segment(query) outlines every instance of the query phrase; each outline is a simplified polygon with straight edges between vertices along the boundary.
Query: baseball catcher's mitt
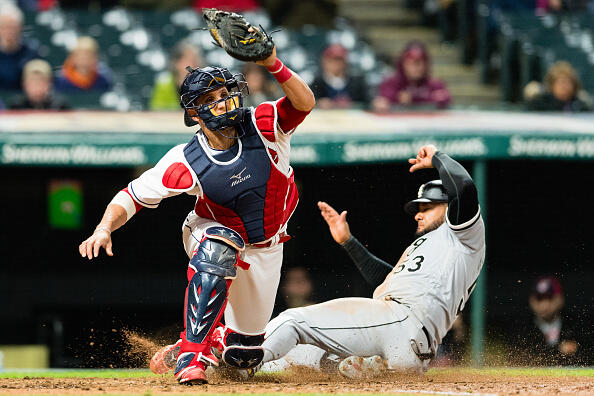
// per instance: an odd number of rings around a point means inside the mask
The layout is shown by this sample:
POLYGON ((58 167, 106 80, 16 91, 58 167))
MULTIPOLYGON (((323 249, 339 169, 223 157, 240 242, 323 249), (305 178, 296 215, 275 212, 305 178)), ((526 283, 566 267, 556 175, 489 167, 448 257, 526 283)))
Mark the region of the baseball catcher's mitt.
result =
POLYGON ((214 9, 203 9, 203 16, 207 23, 211 35, 215 41, 215 44, 221 47, 231 56, 242 61, 256 61, 265 59, 271 55, 274 47, 274 43, 272 39, 264 30, 261 26, 258 28, 253 26, 241 15, 234 13, 222 11, 214 9), (253 31, 247 31, 251 28, 253 31))

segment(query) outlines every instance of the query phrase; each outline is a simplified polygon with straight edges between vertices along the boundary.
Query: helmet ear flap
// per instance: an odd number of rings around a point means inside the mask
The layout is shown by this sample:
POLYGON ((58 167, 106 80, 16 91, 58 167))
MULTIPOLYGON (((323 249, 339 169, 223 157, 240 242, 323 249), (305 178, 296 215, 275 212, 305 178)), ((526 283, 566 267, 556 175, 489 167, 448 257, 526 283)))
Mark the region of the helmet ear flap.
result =
POLYGON ((187 127, 191 127, 196 125, 199 123, 192 119, 192 117, 188 114, 188 110, 185 110, 184 113, 184 122, 187 127))

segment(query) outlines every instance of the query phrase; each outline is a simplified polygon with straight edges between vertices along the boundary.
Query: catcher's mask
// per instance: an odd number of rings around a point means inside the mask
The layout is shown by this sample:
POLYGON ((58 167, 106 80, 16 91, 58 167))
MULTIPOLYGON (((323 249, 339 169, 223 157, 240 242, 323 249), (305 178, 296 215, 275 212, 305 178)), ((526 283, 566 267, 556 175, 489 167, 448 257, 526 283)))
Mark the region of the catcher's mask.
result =
POLYGON ((405 212, 414 216, 419 210, 419 203, 448 203, 448 198, 447 193, 443 185, 441 180, 433 180, 420 186, 417 199, 411 200, 404 205, 405 212))
POLYGON ((208 67, 194 69, 187 67, 189 73, 185 78, 180 89, 180 104, 184 111, 184 121, 186 126, 193 126, 197 124, 191 117, 187 110, 194 110, 203 121, 208 129, 218 132, 229 138, 242 136, 228 136, 220 131, 239 124, 243 120, 245 112, 243 105, 243 96, 249 94, 248 86, 243 75, 239 74, 232 75, 228 68, 208 67), (196 104, 197 100, 203 95, 225 86, 229 93, 227 97, 205 104, 196 104), (225 102, 225 112, 219 114, 216 110, 220 102, 225 102))

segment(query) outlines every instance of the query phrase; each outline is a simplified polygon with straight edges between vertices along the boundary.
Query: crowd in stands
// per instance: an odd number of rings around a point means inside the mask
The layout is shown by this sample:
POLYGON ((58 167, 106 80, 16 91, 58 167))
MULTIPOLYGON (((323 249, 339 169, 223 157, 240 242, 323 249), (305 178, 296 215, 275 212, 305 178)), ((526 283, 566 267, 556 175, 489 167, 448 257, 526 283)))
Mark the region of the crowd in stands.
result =
POLYGON ((28 62, 25 66, 22 75, 23 94, 13 97, 9 103, 8 108, 14 110, 25 110, 29 109, 36 110, 66 110, 70 107, 65 103, 64 99, 56 95, 53 90, 53 79, 51 67, 45 60, 39 59, 35 59, 28 62))
POLYGON ((341 44, 332 44, 323 51, 321 58, 321 67, 319 72, 316 76, 311 85, 312 90, 317 99, 318 106, 323 109, 338 108, 345 108, 358 105, 363 107, 367 107, 369 103, 369 90, 363 77, 359 75, 352 75, 349 70, 348 57, 348 51, 341 44))
POLYGON ((97 42, 92 37, 84 36, 78 39, 76 45, 66 59, 55 81, 55 87, 57 91, 65 93, 74 93, 86 91, 93 91, 106 92, 111 88, 112 82, 111 71, 104 65, 99 62, 98 57, 99 48, 97 42))
POLYGON ((406 46, 396 62, 394 74, 385 79, 379 86, 378 94, 374 100, 373 106, 376 111, 387 111, 394 106, 431 106, 444 109, 449 105, 451 98, 446 86, 443 82, 431 77, 430 70, 430 57, 423 43, 414 40, 406 46))
POLYGON ((23 14, 16 6, 8 4, 0 6, 0 89, 5 89, 16 90, 21 88, 22 84, 22 74, 26 63, 31 60, 39 57, 36 51, 30 47, 27 43, 22 40, 23 14))
POLYGON ((573 67, 567 61, 558 61, 548 71, 545 77, 544 85, 536 81, 528 83, 524 90, 524 99, 526 103, 527 110, 536 111, 553 111, 576 112, 592 111, 592 100, 587 92, 581 89, 581 85, 579 77, 573 67))
MULTIPOLYGON (((0 97, 4 102, 3 107, 11 109, 47 109, 58 110, 81 107, 76 95, 83 93, 95 93, 95 107, 100 108, 100 94, 122 88, 116 81, 122 70, 109 70, 110 56, 117 51, 109 43, 99 42, 89 33, 76 35, 62 64, 48 65, 38 61, 43 58, 35 47, 23 35, 24 16, 18 7, 9 1, 0 5, 0 97), (37 92, 30 88, 35 80, 41 86, 37 92)), ((353 52, 353 46, 334 41, 318 47, 319 64, 314 61, 308 81, 317 98, 317 106, 321 109, 359 108, 380 113, 405 109, 449 109, 455 101, 444 82, 431 75, 431 57, 425 43, 411 40, 403 49, 394 48, 394 54, 401 50, 392 67, 376 65, 371 71, 361 67, 361 52, 353 52), (375 80, 369 79, 371 74, 379 78, 375 80)), ((586 90, 581 86, 579 73, 567 61, 557 61, 540 81, 532 81, 525 87, 522 108, 529 111, 583 112, 592 110, 592 101, 586 90)), ((186 67, 199 67, 219 61, 225 57, 214 57, 210 51, 205 57, 201 49, 211 44, 182 38, 171 49, 163 71, 156 73, 145 103, 139 110, 179 110, 179 85, 187 72, 186 67)), ((263 69, 252 64, 235 64, 230 70, 243 73, 248 81, 250 95, 245 101, 250 106, 278 97, 278 88, 263 69)), ((196 0, 193 4, 194 9, 211 6, 250 12, 260 9, 257 1, 251 0, 217 2, 205 0, 196 0)), ((564 0, 539 0, 532 3, 535 14, 544 14, 577 7, 576 2, 570 3, 564 0)), ((489 3, 493 10, 527 6, 528 2, 519 2, 513 6, 502 0, 489 3)), ((142 75, 142 66, 131 64, 136 70, 127 76, 142 75)), ((295 53, 289 53, 288 64, 299 61, 295 53)), ((442 7, 455 7, 455 2, 443 2, 442 7)), ((133 91, 138 87, 129 87, 133 91)))

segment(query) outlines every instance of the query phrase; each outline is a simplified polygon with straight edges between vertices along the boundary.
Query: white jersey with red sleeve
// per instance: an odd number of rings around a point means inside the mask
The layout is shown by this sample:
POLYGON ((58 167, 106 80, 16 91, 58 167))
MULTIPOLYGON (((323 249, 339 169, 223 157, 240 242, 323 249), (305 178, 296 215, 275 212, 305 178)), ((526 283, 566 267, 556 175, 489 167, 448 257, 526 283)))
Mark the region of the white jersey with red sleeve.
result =
MULTIPOLYGON (((128 220, 143 207, 152 208, 157 208, 162 199, 178 195, 184 192, 201 198, 202 192, 200 182, 192 168, 188 163, 184 154, 185 144, 180 144, 169 150, 154 167, 146 171, 115 196, 111 203, 123 206, 126 210, 128 220)), ((252 122, 258 127, 264 144, 268 149, 272 161, 281 172, 287 175, 292 172, 290 164, 290 140, 295 128, 303 119, 307 113, 293 109, 288 98, 284 97, 274 102, 264 102, 251 111, 252 122), (286 132, 282 131, 281 124, 290 129, 286 132)), ((203 145, 214 158, 223 151, 210 148, 203 132, 199 130, 196 134, 203 145)))
POLYGON ((126 209, 128 220, 139 210, 143 207, 152 208, 157 208, 160 203, 163 199, 178 195, 185 192, 196 196, 199 192, 196 176, 188 165, 183 153, 184 144, 173 147, 165 154, 154 167, 146 171, 139 177, 129 183, 127 187, 118 193, 114 198, 111 203, 122 205, 126 209))

